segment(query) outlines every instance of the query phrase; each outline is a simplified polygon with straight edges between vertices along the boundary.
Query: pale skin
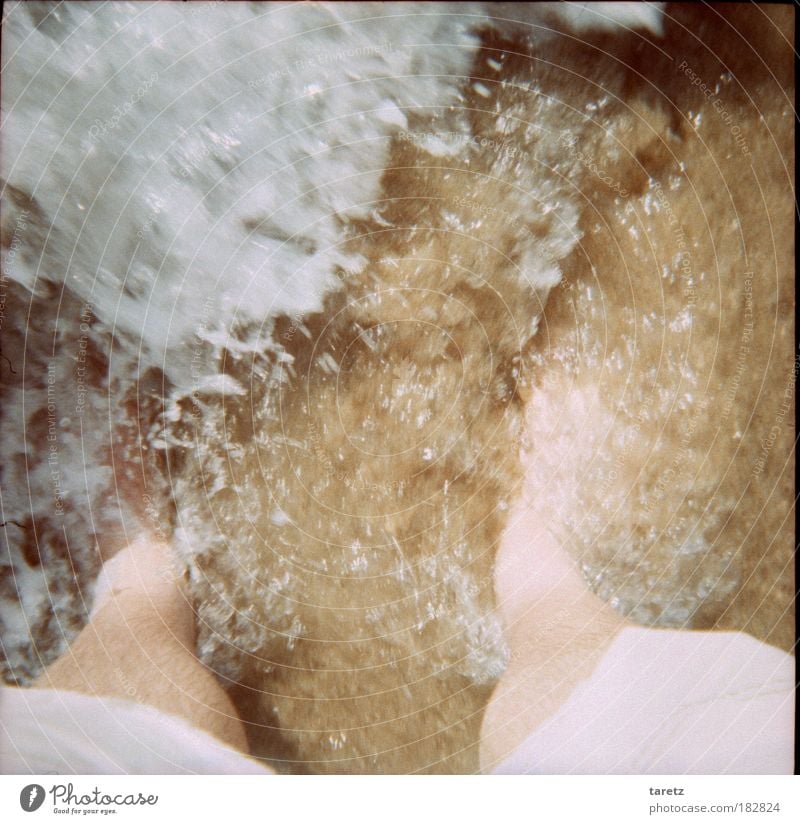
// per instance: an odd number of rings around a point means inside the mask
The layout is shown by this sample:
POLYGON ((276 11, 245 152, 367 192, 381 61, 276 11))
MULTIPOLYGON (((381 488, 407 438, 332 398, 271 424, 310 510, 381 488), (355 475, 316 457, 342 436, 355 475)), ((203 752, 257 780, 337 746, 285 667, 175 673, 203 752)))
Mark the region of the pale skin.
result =
POLYGON ((67 651, 34 682, 33 687, 68 690, 98 696, 108 696, 134 700, 187 720, 195 727, 212 735, 235 750, 247 751, 244 727, 231 701, 212 675, 195 657, 195 631, 194 614, 185 592, 182 577, 174 568, 169 546, 143 536, 113 559, 110 589, 88 623, 67 651))
POLYGON ((517 506, 500 546, 495 571, 495 591, 510 653, 509 664, 488 705, 482 725, 480 757, 482 772, 490 772, 522 744, 529 735, 564 704, 581 681, 589 677, 618 633, 628 622, 588 589, 575 564, 547 528, 546 522, 524 495, 517 506))
MULTIPOLYGON (((498 553, 495 574, 496 596, 510 651, 510 663, 488 706, 482 726, 480 756, 482 772, 489 772, 513 752, 532 732, 563 705, 580 681, 590 675, 626 621, 588 589, 575 564, 547 528, 547 515, 537 509, 534 492, 529 482, 514 509, 498 553)), ((194 614, 185 592, 182 576, 175 571, 169 546, 143 536, 117 557, 108 574, 112 585, 88 624, 68 650, 39 677, 33 686, 132 699, 184 719, 233 748, 247 753, 245 729, 226 693, 194 654, 194 614)))

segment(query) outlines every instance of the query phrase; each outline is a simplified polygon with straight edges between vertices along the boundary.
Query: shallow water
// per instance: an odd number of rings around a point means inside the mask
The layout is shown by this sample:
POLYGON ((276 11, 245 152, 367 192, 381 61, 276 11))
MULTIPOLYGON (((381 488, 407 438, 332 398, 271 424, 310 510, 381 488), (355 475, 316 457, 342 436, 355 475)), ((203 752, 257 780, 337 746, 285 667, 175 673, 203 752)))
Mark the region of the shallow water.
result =
MULTIPOLYGON (((527 441, 537 456, 529 491, 542 518, 581 564, 588 584, 621 611, 645 625, 739 628, 789 649, 793 639, 789 463, 793 446, 792 127, 789 55, 763 14, 740 8, 729 20, 758 48, 748 53, 733 27, 721 34, 712 12, 676 6, 661 38, 606 33, 581 40, 485 30, 467 81, 403 86, 401 108, 384 107, 368 158, 337 132, 347 159, 342 176, 368 168, 369 184, 324 195, 324 232, 262 217, 262 205, 245 202, 236 232, 267 226, 268 244, 292 249, 280 263, 293 273, 317 265, 328 290, 288 291, 274 304, 270 286, 256 292, 234 274, 207 290, 216 257, 192 264, 203 220, 182 237, 183 207, 146 227, 151 247, 181 237, 191 246, 159 289, 136 295, 106 282, 99 298, 55 277, 31 294, 21 284, 39 266, 50 214, 15 191, 3 245, 17 256, 6 303, 22 321, 8 328, 3 409, 15 438, 4 437, 3 649, 8 679, 26 680, 81 627, 100 560, 142 529, 173 540, 190 566, 201 626, 200 654, 232 687, 262 754, 314 770, 469 769, 480 711, 505 663, 505 648, 492 597, 492 552, 522 481, 517 449, 527 441), (190 302, 168 298, 174 272, 190 302), (422 736, 433 730, 442 735, 439 754, 422 736), (449 738, 442 732, 458 722, 467 734, 449 738)), ((217 167, 234 164, 246 132, 224 119, 199 133, 195 167, 212 181, 223 175, 237 204, 243 189, 217 167)), ((314 87, 298 108, 324 121, 332 93, 314 87)), ((462 42, 436 64, 445 76, 465 63, 461 47, 478 41, 459 29, 462 42)), ((154 210, 145 196, 128 226, 134 229, 154 210)), ((225 259, 224 226, 211 240, 225 259)))

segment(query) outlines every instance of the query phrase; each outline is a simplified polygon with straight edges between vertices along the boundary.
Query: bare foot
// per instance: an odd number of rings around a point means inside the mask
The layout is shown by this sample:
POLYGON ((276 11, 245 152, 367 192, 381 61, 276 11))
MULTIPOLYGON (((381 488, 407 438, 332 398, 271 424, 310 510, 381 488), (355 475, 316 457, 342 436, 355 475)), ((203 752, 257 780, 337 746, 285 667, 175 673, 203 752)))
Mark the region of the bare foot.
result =
POLYGON ((153 619, 161 622, 190 648, 194 642, 194 616, 184 584, 184 573, 176 561, 169 546, 142 536, 105 563, 97 579, 91 617, 96 616, 103 608, 127 606, 135 602, 153 619))
MULTIPOLYGON (((481 769, 488 773, 511 754, 538 727, 566 701, 580 682, 590 675, 617 634, 628 623, 589 589, 573 561, 548 528, 554 515, 535 507, 530 485, 526 485, 525 492, 515 507, 498 553, 495 571, 495 591, 510 650, 509 666, 494 694, 484 717, 481 738, 481 769)), ((529 467, 534 457, 524 455, 529 467)))
POLYGON ((91 619, 67 651, 36 680, 34 687, 68 690, 92 695, 117 697, 152 706, 164 712, 184 718, 197 728, 208 732, 227 745, 246 753, 247 743, 244 728, 229 698, 208 669, 194 655, 195 635, 194 614, 185 591, 181 571, 175 567, 169 546, 142 538, 108 561, 99 580, 91 619))

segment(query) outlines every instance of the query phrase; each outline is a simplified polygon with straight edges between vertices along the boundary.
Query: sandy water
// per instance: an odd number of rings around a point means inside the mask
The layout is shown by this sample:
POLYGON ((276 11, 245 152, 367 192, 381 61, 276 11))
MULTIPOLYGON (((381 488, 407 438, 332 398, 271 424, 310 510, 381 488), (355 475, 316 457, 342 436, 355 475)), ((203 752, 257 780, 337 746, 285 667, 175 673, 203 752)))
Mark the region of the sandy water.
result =
MULTIPOLYGON (((588 583, 623 612, 648 625, 740 628, 788 649, 792 644, 793 608, 790 523, 795 363, 792 351, 792 127, 788 55, 778 33, 788 25, 778 10, 773 24, 758 10, 740 10, 721 33, 712 13, 676 7, 656 48, 637 36, 596 39, 588 45, 557 38, 544 43, 486 35, 459 112, 432 119, 420 113, 394 144, 395 156, 468 159, 478 171, 470 183, 453 186, 449 206, 428 215, 416 190, 407 208, 423 226, 447 219, 453 235, 471 235, 484 245, 501 222, 510 229, 505 248, 535 280, 554 286, 543 315, 535 304, 523 312, 537 336, 527 342, 527 437, 541 456, 534 491, 542 514, 581 564, 588 583), (439 146, 443 134, 479 135, 478 147, 439 146), (507 193, 475 183, 481 170, 493 169, 507 193), (500 122, 512 112, 517 125, 500 122)), ((188 557, 224 545, 234 520, 266 518, 275 528, 286 528, 285 509, 253 492, 252 476, 219 520, 231 470, 259 437, 240 388, 287 382, 301 389, 309 371, 285 369, 261 328, 242 330, 238 355, 220 361, 218 341, 206 334, 219 302, 200 303, 188 321, 195 329, 180 354, 187 375, 194 357, 238 380, 189 394, 182 408, 158 365, 140 363, 137 346, 114 340, 112 326, 85 295, 44 288, 34 297, 9 280, 5 312, 25 322, 4 328, 4 411, 18 437, 4 441, 4 518, 8 519, 3 584, 3 645, 8 675, 23 680, 63 646, 84 620, 92 579, 102 558, 141 527, 169 537, 178 526, 188 557), (179 488, 199 443, 212 470, 198 493, 179 488), (215 398, 221 385, 234 398, 227 414, 215 398)), ((471 646, 491 650, 461 668, 474 683, 493 678, 502 663, 502 645, 490 632, 471 646)), ((292 408, 318 473, 338 454, 335 438, 318 447, 324 424, 311 432, 302 403, 292 408)), ((420 442, 420 454, 439 446, 437 430, 423 422, 391 436, 420 442)), ((6 246, 38 221, 20 196, 15 221, 3 228, 6 246)), ((286 318, 277 325, 310 352, 320 329, 286 318)), ((286 651, 310 629, 281 607, 286 651)), ((366 493, 390 472, 378 466, 354 496, 367 514, 366 493)), ((424 386, 433 376, 406 371, 394 376, 392 386, 424 386)), ((268 488, 278 488, 282 463, 258 467, 268 488)), ((383 194, 408 197, 408 181, 386 177, 383 194)), ((205 655, 224 673, 233 657, 211 645, 205 655)), ((454 259, 474 254, 468 242, 456 239, 449 250, 454 259)), ((462 614, 490 612, 478 601, 460 600, 462 614)), ((365 555, 362 547, 343 560, 358 574, 365 555)), ((369 377, 373 399, 383 383, 377 370, 369 377)), ((346 748, 337 733, 329 743, 333 757, 346 748)), ((449 404, 434 423, 452 424, 449 404)), ((441 529, 439 518, 421 525, 425 531, 441 529)), ((383 442, 386 435, 347 431, 383 442)), ((229 635, 249 634, 234 621, 229 635)), ((463 598, 475 577, 456 588, 463 598)), ((417 341, 419 355, 435 345, 417 341)))

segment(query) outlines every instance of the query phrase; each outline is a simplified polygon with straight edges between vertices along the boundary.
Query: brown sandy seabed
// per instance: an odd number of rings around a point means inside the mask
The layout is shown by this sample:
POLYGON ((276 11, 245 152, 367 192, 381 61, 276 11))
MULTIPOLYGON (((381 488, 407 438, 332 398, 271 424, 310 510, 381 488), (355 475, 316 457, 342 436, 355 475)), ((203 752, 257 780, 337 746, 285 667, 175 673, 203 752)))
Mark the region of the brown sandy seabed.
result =
MULTIPOLYGON (((493 610, 492 555, 522 478, 517 449, 524 439, 534 448, 537 508, 580 563, 592 588, 641 623, 742 630, 789 651, 795 642, 792 540, 794 442, 792 13, 791 7, 671 7, 663 40, 639 37, 557 38, 534 48, 487 34, 461 105, 473 132, 517 151, 484 147, 450 158, 432 156, 409 140, 396 140, 375 220, 353 228, 352 243, 371 263, 315 317, 279 320, 273 331, 286 353, 238 359, 229 353, 220 365, 250 390, 220 406, 208 398, 201 416, 188 399, 170 416, 167 458, 147 444, 160 426, 160 376, 148 373, 118 407, 129 416, 118 432, 144 450, 115 448, 123 516, 166 532, 180 526, 179 543, 191 557, 203 655, 230 687, 246 721, 254 750, 283 770, 325 772, 475 772, 481 714, 506 658, 493 610), (540 261, 557 260, 563 274, 542 315, 538 293, 521 279, 532 240, 540 261), (723 115, 680 67, 682 61, 713 90, 723 115), (156 515, 141 504, 142 489, 171 502, 156 515)), ((74 573, 85 585, 97 569, 98 556, 63 546, 49 560, 63 582, 74 573)), ((410 132, 463 132, 454 111, 413 115, 410 132)), ((32 566, 44 563, 41 546, 54 532, 30 522, 24 550, 32 566)), ((72 626, 42 618, 43 655, 81 622, 72 615, 72 626)), ((119 529, 98 527, 101 555, 119 543, 119 529)), ((96 376, 103 373, 102 343, 95 346, 96 376)), ((94 386, 117 400, 121 388, 101 385, 94 386)))

